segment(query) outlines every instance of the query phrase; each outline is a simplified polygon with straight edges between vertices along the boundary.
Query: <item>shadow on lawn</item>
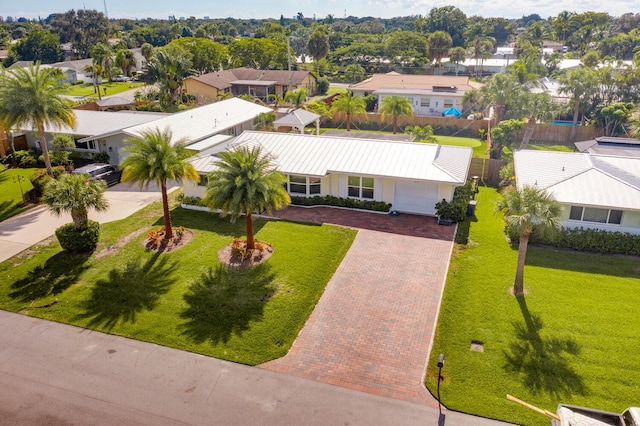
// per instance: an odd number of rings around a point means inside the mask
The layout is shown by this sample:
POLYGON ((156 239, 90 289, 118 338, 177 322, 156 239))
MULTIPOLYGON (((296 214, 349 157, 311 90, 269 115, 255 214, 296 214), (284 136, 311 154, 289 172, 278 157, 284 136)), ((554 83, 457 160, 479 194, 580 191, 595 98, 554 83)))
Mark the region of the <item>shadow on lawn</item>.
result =
MULTIPOLYGON (((585 273, 608 275, 620 277, 640 278, 640 272, 637 268, 637 257, 583 252, 566 249, 559 249, 551 247, 537 246, 529 246, 527 253, 526 264, 534 266, 585 273)), ((514 250, 518 249, 516 244, 514 250)))
POLYGON ((98 280, 92 290, 90 298, 83 303, 84 313, 79 315, 74 319, 90 319, 88 326, 103 326, 110 330, 120 322, 135 322, 137 313, 147 310, 153 310, 161 296, 167 292, 173 281, 172 275, 176 267, 175 263, 170 264, 166 257, 161 257, 156 253, 143 265, 140 259, 131 260, 121 269, 114 268, 109 271, 108 278, 98 280))
POLYGON ((525 322, 514 323, 515 333, 515 340, 510 344, 509 351, 504 353, 506 359, 505 370, 520 374, 523 379, 523 385, 534 393, 545 392, 556 397, 568 397, 575 394, 585 395, 587 391, 582 379, 570 365, 570 358, 578 354, 580 350, 576 342, 569 338, 565 339, 554 337, 544 337, 540 335, 543 325, 542 320, 537 315, 529 313, 524 296, 517 298, 525 322))
POLYGON ((45 297, 59 294, 76 282, 79 276, 89 267, 86 263, 91 254, 74 255, 63 251, 47 259, 45 263, 37 266, 28 273, 26 277, 13 283, 11 286, 12 291, 9 295, 13 298, 22 301, 31 301, 45 297))
MULTIPOLYGON (((214 232, 222 236, 227 236, 233 238, 238 237, 245 234, 246 230, 244 217, 240 217, 232 224, 229 217, 223 218, 217 213, 207 212, 185 209, 178 206, 171 210, 172 225, 175 228, 182 226, 189 229, 196 229, 214 232)), ((253 226, 254 234, 258 232, 267 222, 268 220, 253 217, 253 226)), ((164 225, 164 220, 162 215, 153 224, 154 227, 159 227, 164 225)))
POLYGON ((249 324, 262 318, 264 307, 277 290, 274 284, 275 274, 270 269, 269 264, 263 264, 247 269, 237 269, 219 265, 214 270, 210 270, 193 283, 189 293, 185 294, 184 299, 189 306, 180 316, 187 321, 181 325, 182 334, 190 338, 197 343, 209 342, 216 344, 221 341, 226 343, 234 333, 239 335, 249 328, 249 324))

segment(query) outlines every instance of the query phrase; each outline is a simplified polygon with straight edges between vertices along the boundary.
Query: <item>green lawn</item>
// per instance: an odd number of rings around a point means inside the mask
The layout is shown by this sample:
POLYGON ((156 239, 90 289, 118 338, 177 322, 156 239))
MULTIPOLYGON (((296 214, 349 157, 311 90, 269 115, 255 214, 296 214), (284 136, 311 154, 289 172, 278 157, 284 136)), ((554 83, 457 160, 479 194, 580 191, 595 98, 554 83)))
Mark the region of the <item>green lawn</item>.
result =
POLYGON ((327 92, 326 96, 328 96, 339 93, 340 94, 347 93, 347 89, 346 87, 338 86, 331 86, 331 84, 327 92))
MULTIPOLYGON (((112 95, 126 91, 138 87, 144 86, 144 83, 136 82, 106 82, 99 85, 102 95, 104 95, 104 88, 107 88, 106 95, 112 95)), ((97 99, 97 94, 95 94, 93 84, 82 84, 78 85, 72 85, 62 94, 70 96, 95 96, 97 99)))
POLYGON ((23 202, 22 193, 26 194, 32 187, 29 177, 38 169, 32 168, 26 169, 0 169, 0 222, 30 208, 30 206, 24 206, 23 202), (17 179, 20 175, 20 180, 17 179))
POLYGON ((427 387, 436 394, 437 354, 446 354, 441 394, 444 405, 452 409, 526 425, 549 425, 549 419, 505 399, 507 393, 554 413, 559 402, 621 412, 627 406, 638 404, 640 376, 640 351, 637 346, 640 335, 640 270, 638 258, 599 255, 529 246, 525 271, 526 297, 516 299, 508 293, 514 278, 517 253, 505 240, 502 220, 494 214, 494 205, 499 196, 495 189, 481 187, 475 219, 460 226, 457 242, 467 244, 457 246, 451 263, 426 380, 427 387), (470 351, 471 341, 483 342, 484 352, 470 351))
POLYGON ((487 158, 487 143, 477 138, 460 137, 450 136, 442 136, 438 135, 436 138, 438 144, 445 145, 460 146, 469 147, 473 149, 473 156, 480 158, 487 158))
POLYGON ((101 226, 101 244, 92 256, 71 256, 61 251, 57 241, 41 247, 33 257, 20 255, 0 264, 0 308, 146 341, 242 363, 254 365, 285 355, 316 304, 326 285, 355 237, 355 231, 340 227, 311 225, 280 221, 256 220, 254 226, 260 240, 273 243, 274 253, 266 263, 247 270, 229 270, 220 264, 216 253, 234 238, 244 235, 244 220, 232 224, 209 213, 184 210, 178 207, 172 211, 173 223, 193 230, 194 239, 179 250, 158 255, 144 250, 142 243, 152 225, 157 229, 161 223, 161 205, 157 202, 126 219, 101 226), (121 242, 123 247, 101 258, 104 248, 121 242), (59 303, 47 308, 39 308, 55 298, 59 303), (140 230, 144 232, 125 243, 127 237, 140 230))

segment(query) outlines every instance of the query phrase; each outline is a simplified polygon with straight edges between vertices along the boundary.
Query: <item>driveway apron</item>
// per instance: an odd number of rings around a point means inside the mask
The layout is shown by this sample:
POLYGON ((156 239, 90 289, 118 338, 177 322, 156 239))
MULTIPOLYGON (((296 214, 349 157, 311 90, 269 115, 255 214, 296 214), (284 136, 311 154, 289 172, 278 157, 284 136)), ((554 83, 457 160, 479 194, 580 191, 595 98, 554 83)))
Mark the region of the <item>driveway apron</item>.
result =
POLYGON ((284 357, 261 365, 263 368, 334 385, 416 403, 437 406, 437 402, 423 385, 423 376, 432 342, 443 288, 453 243, 455 228, 436 225, 434 218, 409 215, 396 217, 333 209, 303 209, 291 207, 277 216, 289 219, 309 220, 309 214, 314 216, 312 221, 354 226, 355 222, 361 225, 355 240, 288 354, 284 357))

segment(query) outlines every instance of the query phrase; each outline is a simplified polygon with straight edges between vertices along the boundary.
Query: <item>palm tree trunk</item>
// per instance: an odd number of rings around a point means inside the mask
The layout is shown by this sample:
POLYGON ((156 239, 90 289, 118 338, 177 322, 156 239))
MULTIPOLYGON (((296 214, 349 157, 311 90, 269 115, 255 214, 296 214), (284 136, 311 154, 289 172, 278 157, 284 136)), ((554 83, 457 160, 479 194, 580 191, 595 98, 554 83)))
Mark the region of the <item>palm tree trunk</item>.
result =
POLYGON ((351 113, 347 113, 346 118, 346 129, 349 133, 350 130, 351 118, 351 113))
POLYGON ((393 134, 396 134, 397 132, 397 116, 393 116, 392 123, 393 121, 393 134))
POLYGON ((531 138, 532 137, 535 130, 535 124, 536 122, 534 117, 530 117, 524 130, 523 134, 523 138, 520 145, 520 149, 526 149, 531 138))
POLYGON ((249 250, 254 250, 255 248, 255 242, 253 233, 252 218, 252 213, 249 211, 247 211, 245 216, 246 222, 246 232, 247 236, 246 249, 249 250))
POLYGON ((39 132, 41 149, 43 153, 44 160, 46 169, 49 176, 53 176, 51 164, 47 144, 44 129, 44 124, 40 121, 37 126, 39 132))
POLYGON ((14 138, 11 129, 5 130, 5 134, 6 133, 9 140, 11 155, 12 155, 11 164, 13 168, 17 168, 18 166, 16 152, 14 142, 14 138))
POLYGON ((531 229, 526 230, 520 235, 519 242, 518 256, 516 273, 513 290, 515 296, 520 296, 524 295, 524 271, 525 261, 527 250, 528 242, 531 231, 531 229))
POLYGON ((168 201, 167 189, 166 185, 166 181, 162 180, 161 183, 161 188, 163 208, 164 218, 164 223, 165 231, 164 240, 168 240, 174 237, 173 235, 171 219, 168 201))
POLYGON ((576 132, 576 127, 578 120, 579 110, 580 104, 580 100, 576 99, 574 107, 574 112, 572 124, 572 129, 570 135, 570 142, 573 142, 575 138, 576 132))
POLYGON ((86 229, 88 224, 88 212, 86 208, 80 208, 76 209, 71 209, 71 216, 74 223, 76 229, 86 229))

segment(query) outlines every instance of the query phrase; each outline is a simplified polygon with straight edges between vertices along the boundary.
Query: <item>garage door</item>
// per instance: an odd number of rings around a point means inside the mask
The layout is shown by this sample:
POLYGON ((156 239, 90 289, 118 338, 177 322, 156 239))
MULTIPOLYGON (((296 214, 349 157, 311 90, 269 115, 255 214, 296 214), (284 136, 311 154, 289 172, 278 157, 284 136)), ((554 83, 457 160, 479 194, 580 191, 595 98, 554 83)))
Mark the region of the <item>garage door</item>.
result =
POLYGON ((438 188, 437 184, 419 181, 396 181, 393 208, 395 210, 406 212, 428 214, 435 214, 435 205, 438 201, 438 188))

